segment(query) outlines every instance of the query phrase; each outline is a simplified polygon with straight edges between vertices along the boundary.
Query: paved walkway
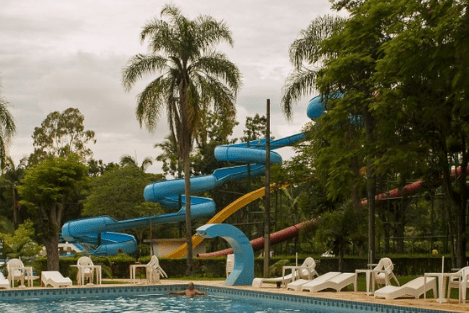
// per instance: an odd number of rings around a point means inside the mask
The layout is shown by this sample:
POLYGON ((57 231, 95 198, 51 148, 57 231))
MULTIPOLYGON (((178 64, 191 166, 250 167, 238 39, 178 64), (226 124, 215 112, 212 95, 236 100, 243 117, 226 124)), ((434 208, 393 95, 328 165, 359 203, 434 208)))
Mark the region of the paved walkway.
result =
MULTIPOLYGON (((402 306, 415 307, 429 309, 433 309, 452 312, 469 312, 469 303, 458 303, 457 299, 452 299, 447 303, 437 303, 435 298, 425 299, 397 299, 393 300, 377 299, 371 296, 366 296, 364 291, 352 292, 354 291, 338 292, 317 292, 313 293, 309 292, 298 292, 287 290, 283 287, 277 289, 275 284, 263 284, 262 288, 256 288, 249 286, 229 286, 223 285, 224 281, 192 281, 195 285, 216 286, 222 286, 228 288, 247 290, 253 290, 267 292, 286 294, 294 294, 321 298, 338 299, 361 302, 368 303, 370 302, 375 303, 402 306)), ((186 284, 190 281, 161 279, 161 284, 186 284)))

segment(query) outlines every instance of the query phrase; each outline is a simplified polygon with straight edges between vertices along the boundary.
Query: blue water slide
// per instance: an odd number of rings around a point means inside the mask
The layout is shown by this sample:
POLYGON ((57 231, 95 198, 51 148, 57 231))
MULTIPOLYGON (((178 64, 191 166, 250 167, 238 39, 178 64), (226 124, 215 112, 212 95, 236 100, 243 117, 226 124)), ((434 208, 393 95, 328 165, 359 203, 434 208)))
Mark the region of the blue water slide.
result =
MULTIPOLYGON (((156 182, 145 187, 144 192, 145 201, 159 203, 163 206, 172 209, 181 208, 177 211, 165 214, 118 221, 108 216, 101 216, 81 219, 70 221, 63 225, 61 235, 62 239, 71 243, 77 242, 92 247, 89 251, 91 255, 115 255, 120 251, 133 254, 137 249, 137 243, 134 236, 116 232, 133 228, 151 225, 175 223, 185 221, 185 200, 184 179, 175 179, 156 182)), ((209 175, 190 177, 191 194, 199 193, 211 190, 228 182, 245 178, 263 175, 265 171, 266 147, 266 139, 261 139, 250 142, 216 147, 214 153, 217 160, 231 162, 248 163, 242 165, 217 169, 209 175)), ((193 219, 213 216, 216 212, 215 204, 213 199, 191 196, 191 215, 193 219)), ((275 150, 286 146, 290 146, 304 139, 305 135, 301 133, 292 136, 270 141, 270 149, 275 150)), ((277 152, 270 151, 270 163, 279 164, 283 161, 277 152)), ((308 106, 323 106, 320 102, 313 99, 308 106)))

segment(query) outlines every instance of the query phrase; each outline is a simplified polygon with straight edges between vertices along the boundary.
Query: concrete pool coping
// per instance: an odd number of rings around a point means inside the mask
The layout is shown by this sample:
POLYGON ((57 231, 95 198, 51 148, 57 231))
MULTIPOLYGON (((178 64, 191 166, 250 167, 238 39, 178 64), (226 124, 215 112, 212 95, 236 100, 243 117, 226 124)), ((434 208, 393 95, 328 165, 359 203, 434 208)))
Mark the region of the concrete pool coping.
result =
MULTIPOLYGON (((458 299, 450 299, 450 301, 446 303, 437 303, 436 298, 416 299, 404 298, 392 300, 380 299, 376 299, 372 296, 367 296, 364 291, 348 291, 342 292, 328 291, 314 292, 296 291, 288 290, 284 287, 277 288, 275 284, 269 284, 265 283, 259 288, 248 286, 228 286, 224 285, 224 281, 192 281, 196 285, 212 287, 219 287, 228 288, 251 291, 271 292, 279 294, 292 295, 329 299, 337 299, 365 303, 383 304, 387 305, 400 306, 433 310, 438 310, 452 312, 469 312, 469 305, 466 303, 458 303, 458 299)), ((161 280, 161 284, 173 285, 178 284, 184 285, 191 281, 174 280, 165 280, 161 280)))
MULTIPOLYGON (((380 299, 375 299, 374 297, 365 295, 365 291, 360 291, 356 292, 352 291, 336 292, 323 291, 319 292, 309 292, 288 290, 284 287, 277 288, 275 284, 270 284, 264 283, 262 287, 240 286, 230 286, 224 285, 224 280, 191 280, 193 281, 163 279, 160 284, 154 285, 186 285, 192 281, 196 286, 205 287, 216 287, 223 288, 246 291, 253 291, 293 296, 298 296, 309 297, 318 299, 341 300, 367 304, 386 305, 400 307, 418 308, 430 310, 437 310, 451 312, 469 312, 469 305, 466 303, 458 303, 458 299, 451 299, 446 303, 438 303, 435 298, 419 299, 415 299, 405 298, 392 300, 380 299)), ((126 279, 102 279, 105 284, 101 285, 79 286, 73 284, 73 288, 87 288, 126 287, 130 286, 130 280, 126 279)), ((0 292, 8 292, 13 290, 17 291, 26 290, 39 290, 44 289, 55 290, 66 289, 68 288, 35 287, 31 288, 16 288, 8 290, 0 290, 0 292)), ((137 284, 131 286, 145 286, 144 280, 137 280, 137 284)))

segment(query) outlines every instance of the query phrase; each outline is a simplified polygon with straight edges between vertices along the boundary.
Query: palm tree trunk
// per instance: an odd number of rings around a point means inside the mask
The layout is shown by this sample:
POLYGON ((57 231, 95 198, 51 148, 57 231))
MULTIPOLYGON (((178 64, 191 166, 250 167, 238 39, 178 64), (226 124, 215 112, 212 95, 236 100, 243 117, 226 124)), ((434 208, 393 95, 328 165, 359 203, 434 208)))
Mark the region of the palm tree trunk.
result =
POLYGON ((187 276, 191 276, 193 272, 193 256, 192 237, 191 214, 190 191, 190 162, 188 154, 189 154, 187 150, 186 154, 185 152, 183 163, 184 161, 185 189, 185 196, 186 230, 187 252, 187 268, 186 272, 187 276))

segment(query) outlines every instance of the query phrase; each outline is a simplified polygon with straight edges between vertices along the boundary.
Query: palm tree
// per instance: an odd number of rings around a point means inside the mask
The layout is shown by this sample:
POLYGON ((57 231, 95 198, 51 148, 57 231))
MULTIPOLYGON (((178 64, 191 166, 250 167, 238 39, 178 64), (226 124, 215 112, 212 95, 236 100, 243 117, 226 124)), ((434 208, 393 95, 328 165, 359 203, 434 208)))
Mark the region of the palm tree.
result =
POLYGON ((138 167, 143 171, 141 172, 145 172, 149 166, 153 165, 153 158, 149 157, 144 158, 141 165, 139 167, 137 159, 129 155, 123 155, 120 161, 120 165, 124 167, 127 166, 131 166, 138 167))
POLYGON ((311 22, 307 29, 301 31, 301 38, 294 41, 290 48, 290 61, 294 67, 294 71, 289 75, 286 81, 282 99, 282 108, 284 113, 287 118, 291 118, 292 114, 291 104, 301 99, 302 96, 310 94, 315 90, 316 83, 315 81, 318 75, 318 67, 323 59, 327 56, 328 52, 323 51, 321 44, 323 40, 329 37, 336 31, 341 28, 345 19, 338 16, 331 16, 327 15, 322 17, 317 18, 311 22))
POLYGON ((234 102, 241 83, 241 76, 237 67, 223 54, 214 50, 214 46, 223 41, 233 45, 231 33, 224 21, 217 21, 211 17, 202 15, 193 20, 188 19, 182 15, 179 9, 172 5, 165 5, 161 12, 161 19, 155 19, 146 24, 141 33, 142 42, 149 38, 149 50, 147 54, 138 54, 131 58, 123 71, 122 81, 126 90, 130 90, 136 81, 145 74, 155 72, 162 73, 139 94, 137 101, 136 115, 140 125, 144 124, 149 131, 153 132, 156 128, 157 121, 164 108, 166 109, 170 130, 178 144, 178 153, 183 165, 186 205, 186 233, 188 246, 187 263, 187 273, 191 275, 193 267, 191 234, 190 203, 190 163, 189 156, 200 119, 201 113, 212 105, 217 109, 223 108, 235 112, 234 102))
POLYGON ((4 164, 6 164, 2 170, 2 174, 0 178, 0 185, 8 190, 11 196, 11 200, 13 209, 13 221, 14 229, 17 229, 19 225, 19 212, 20 208, 19 201, 19 197, 17 187, 23 177, 26 166, 26 159, 22 159, 19 165, 15 166, 14 160, 10 157, 7 157, 4 164))
POLYGON ((8 103, 4 97, 2 96, 0 91, 0 165, 2 170, 6 166, 7 150, 12 138, 16 131, 16 127, 13 116, 11 114, 8 109, 8 103))

